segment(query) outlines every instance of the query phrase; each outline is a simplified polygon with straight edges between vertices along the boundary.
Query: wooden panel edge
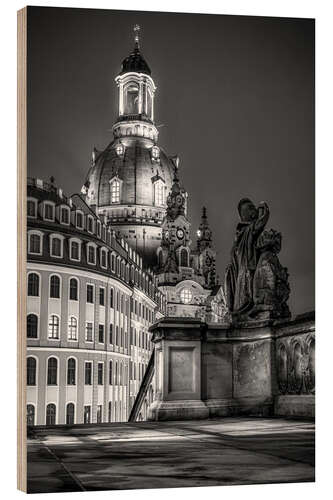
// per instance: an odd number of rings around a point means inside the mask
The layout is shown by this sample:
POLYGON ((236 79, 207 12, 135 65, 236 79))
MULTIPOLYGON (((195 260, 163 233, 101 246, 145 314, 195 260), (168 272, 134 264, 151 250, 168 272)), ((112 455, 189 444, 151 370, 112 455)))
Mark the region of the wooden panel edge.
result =
POLYGON ((26 196, 27 174, 27 6, 17 12, 17 488, 22 491, 27 492, 27 446, 26 423, 26 196))

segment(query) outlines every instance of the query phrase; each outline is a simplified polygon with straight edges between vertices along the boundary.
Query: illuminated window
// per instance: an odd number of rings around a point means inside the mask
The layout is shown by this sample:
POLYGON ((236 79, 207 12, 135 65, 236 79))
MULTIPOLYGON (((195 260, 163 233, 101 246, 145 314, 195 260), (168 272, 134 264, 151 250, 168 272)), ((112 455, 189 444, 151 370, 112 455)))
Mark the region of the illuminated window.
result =
POLYGON ((158 206, 163 206, 165 203, 165 190, 164 183, 160 180, 154 184, 154 195, 155 205, 158 206))
POLYGON ((151 152, 152 158, 155 160, 159 160, 160 155, 160 151, 158 147, 157 146, 153 146, 151 152))
POLYGON ((124 113, 127 114, 137 114, 138 112, 139 96, 139 86, 134 83, 129 83, 125 89, 124 109, 124 113))
POLYGON ((118 156, 122 156, 124 153, 125 148, 124 148, 123 144, 119 143, 116 146, 116 153, 118 156))
POLYGON ((118 179, 114 179, 111 183, 111 203, 120 203, 120 182, 118 179))
POLYGON ((59 317, 55 315, 51 315, 50 318, 48 328, 48 338, 51 339, 59 339, 59 317))
POLYGON ((182 290, 180 295, 181 297, 181 299, 184 304, 188 304, 192 301, 193 295, 190 289, 185 288, 183 289, 182 290))
POLYGON ((77 340, 77 320, 75 317, 71 316, 69 319, 68 328, 68 340, 77 340))

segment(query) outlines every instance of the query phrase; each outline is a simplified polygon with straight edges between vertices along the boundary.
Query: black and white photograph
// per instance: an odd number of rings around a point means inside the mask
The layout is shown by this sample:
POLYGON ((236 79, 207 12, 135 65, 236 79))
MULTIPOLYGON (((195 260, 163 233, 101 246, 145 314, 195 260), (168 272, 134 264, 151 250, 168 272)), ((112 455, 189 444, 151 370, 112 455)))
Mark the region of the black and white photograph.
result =
POLYGON ((26 173, 22 175, 25 217, 22 332, 25 338, 22 366, 26 449, 26 492, 37 493, 315 482, 315 20, 311 18, 250 16, 46 7, 28 7, 19 12, 19 26, 26 26, 26 173))

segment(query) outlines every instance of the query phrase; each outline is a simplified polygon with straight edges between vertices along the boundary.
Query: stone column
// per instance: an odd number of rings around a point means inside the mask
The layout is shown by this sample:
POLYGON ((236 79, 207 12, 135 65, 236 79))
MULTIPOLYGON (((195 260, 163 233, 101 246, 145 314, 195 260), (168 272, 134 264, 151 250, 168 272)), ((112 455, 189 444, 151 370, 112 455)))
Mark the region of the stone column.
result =
POLYGON ((203 324, 200 320, 185 318, 164 318, 151 327, 150 331, 153 333, 152 340, 155 344, 155 363, 156 397, 149 409, 148 420, 176 420, 208 418, 209 412, 201 397, 201 336, 203 324))

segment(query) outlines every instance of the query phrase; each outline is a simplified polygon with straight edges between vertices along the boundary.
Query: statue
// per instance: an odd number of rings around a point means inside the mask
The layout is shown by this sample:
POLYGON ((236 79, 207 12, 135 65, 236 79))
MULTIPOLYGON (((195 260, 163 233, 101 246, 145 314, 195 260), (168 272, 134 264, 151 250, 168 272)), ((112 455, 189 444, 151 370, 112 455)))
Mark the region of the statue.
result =
POLYGON ((290 313, 287 304, 289 293, 288 274, 287 269, 282 267, 277 256, 281 248, 281 234, 273 230, 266 231, 265 228, 269 218, 269 209, 267 204, 262 202, 257 209, 250 199, 244 198, 238 203, 238 210, 241 221, 237 224, 235 240, 231 252, 231 262, 227 268, 225 276, 225 295, 227 308, 234 320, 268 319, 272 318, 289 317, 290 313))

